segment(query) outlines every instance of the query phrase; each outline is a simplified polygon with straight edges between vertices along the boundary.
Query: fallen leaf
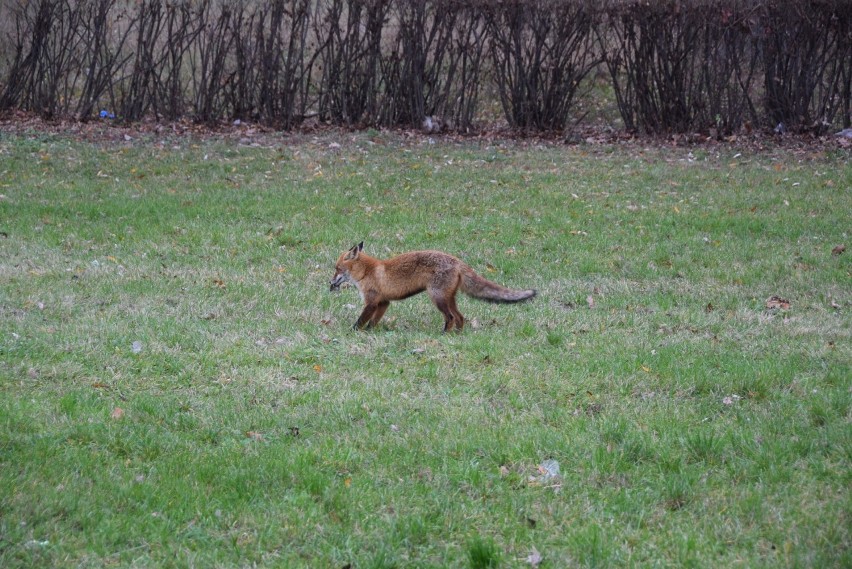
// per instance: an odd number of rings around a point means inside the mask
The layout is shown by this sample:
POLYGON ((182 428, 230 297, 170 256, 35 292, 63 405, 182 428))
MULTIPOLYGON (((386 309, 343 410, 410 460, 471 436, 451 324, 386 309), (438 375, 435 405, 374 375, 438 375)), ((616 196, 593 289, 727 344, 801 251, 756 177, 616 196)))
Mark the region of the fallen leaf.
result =
POLYGON ((122 408, 118 407, 117 407, 111 412, 110 417, 115 420, 119 420, 123 418, 125 414, 125 412, 122 408))
POLYGON ((348 477, 344 479, 344 485, 347 489, 348 488, 351 486, 351 481, 352 483, 351 477, 348 477))
POLYGON ((313 366, 313 368, 314 370, 319 373, 322 372, 322 366, 318 364, 317 364, 313 366))
POLYGON ((712 303, 708 303, 705 308, 705 311, 708 313, 712 312, 714 309, 712 303))
POLYGON ((530 555, 527 556, 526 561, 528 563, 533 567, 538 567, 542 561, 542 556, 534 546, 531 551, 530 555))
POLYGON ((546 482, 560 477, 560 467, 559 462, 553 459, 547 459, 538 468, 538 470, 541 475, 540 481, 546 482))
POLYGON ((247 437, 253 440, 259 441, 263 441, 264 439, 263 434, 259 432, 253 431, 248 431, 246 434, 247 437))
POLYGON ((774 295, 767 299, 765 307, 770 310, 779 308, 785 310, 790 309, 790 302, 776 295, 774 295))
POLYGON ((844 244, 842 244, 835 246, 832 250, 832 255, 834 256, 838 256, 844 252, 846 248, 844 244))

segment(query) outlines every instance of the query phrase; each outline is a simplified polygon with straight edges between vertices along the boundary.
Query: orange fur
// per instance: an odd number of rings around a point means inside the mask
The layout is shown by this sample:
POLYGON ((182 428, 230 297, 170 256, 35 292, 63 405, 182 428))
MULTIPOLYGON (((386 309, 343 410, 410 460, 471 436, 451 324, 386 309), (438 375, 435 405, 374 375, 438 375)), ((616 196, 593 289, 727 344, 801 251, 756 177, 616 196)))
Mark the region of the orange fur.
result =
POLYGON ((457 308, 455 297, 458 290, 480 300, 511 303, 530 299, 536 295, 536 290, 513 290, 494 283, 475 273, 470 267, 454 256, 438 251, 417 251, 405 253, 387 260, 380 260, 363 253, 363 241, 342 254, 337 261, 334 275, 330 282, 331 290, 337 290, 343 282, 349 281, 358 288, 365 306, 353 328, 358 329, 375 326, 383 316, 391 301, 401 300, 426 291, 445 319, 444 331, 463 330, 464 318, 457 308))

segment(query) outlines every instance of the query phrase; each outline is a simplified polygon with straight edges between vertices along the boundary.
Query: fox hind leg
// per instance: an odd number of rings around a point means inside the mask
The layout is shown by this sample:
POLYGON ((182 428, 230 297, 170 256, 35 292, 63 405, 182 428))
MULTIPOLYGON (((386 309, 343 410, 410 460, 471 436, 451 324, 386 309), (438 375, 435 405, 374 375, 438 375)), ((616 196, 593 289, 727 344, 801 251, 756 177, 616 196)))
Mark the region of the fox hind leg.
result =
POLYGON ((454 296, 450 296, 447 300, 447 305, 449 309, 453 316, 453 323, 458 331, 462 331, 464 324, 465 320, 463 316, 458 309, 456 303, 454 296))
POLYGON ((443 314, 445 322, 443 331, 446 332, 450 331, 455 327, 461 328, 463 324, 463 318, 456 308, 454 297, 450 295, 444 295, 440 290, 429 290, 428 292, 431 299, 440 312, 443 314))

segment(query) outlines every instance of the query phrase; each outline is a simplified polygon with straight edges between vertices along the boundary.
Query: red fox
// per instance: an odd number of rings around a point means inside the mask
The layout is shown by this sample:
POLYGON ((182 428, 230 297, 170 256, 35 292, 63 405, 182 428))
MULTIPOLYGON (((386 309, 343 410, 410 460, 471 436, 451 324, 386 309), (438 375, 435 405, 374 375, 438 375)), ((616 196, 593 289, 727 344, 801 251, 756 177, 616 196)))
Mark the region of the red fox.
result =
POLYGON ((366 306, 352 328, 359 329, 376 326, 383 316, 391 301, 401 300, 425 291, 445 318, 444 331, 463 330, 464 318, 457 308, 455 297, 458 290, 478 299, 498 303, 512 303, 534 298, 536 290, 513 290, 494 283, 478 275, 470 267, 454 256, 438 251, 429 250, 404 253, 387 260, 380 260, 363 253, 363 241, 342 254, 337 261, 334 275, 330 282, 330 291, 338 290, 343 281, 349 281, 357 287, 366 306))

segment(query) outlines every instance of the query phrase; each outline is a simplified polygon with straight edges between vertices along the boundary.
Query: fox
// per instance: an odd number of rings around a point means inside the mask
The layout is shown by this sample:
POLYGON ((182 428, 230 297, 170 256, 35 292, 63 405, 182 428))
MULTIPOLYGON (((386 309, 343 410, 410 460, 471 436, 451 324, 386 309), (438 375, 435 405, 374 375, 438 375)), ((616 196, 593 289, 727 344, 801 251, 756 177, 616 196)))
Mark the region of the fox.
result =
POLYGON ((344 282, 350 282, 357 288, 364 303, 364 309, 352 327, 356 330, 375 327, 383 317, 391 302, 405 299, 425 291, 445 319, 443 332, 462 331, 465 321, 456 304, 455 296, 458 290, 476 299, 498 303, 515 303, 532 299, 537 293, 535 289, 518 290, 507 288, 490 281, 479 275, 469 266, 453 255, 435 250, 411 251, 382 261, 363 252, 363 241, 340 255, 336 263, 334 275, 329 282, 331 291, 337 291, 344 282))

